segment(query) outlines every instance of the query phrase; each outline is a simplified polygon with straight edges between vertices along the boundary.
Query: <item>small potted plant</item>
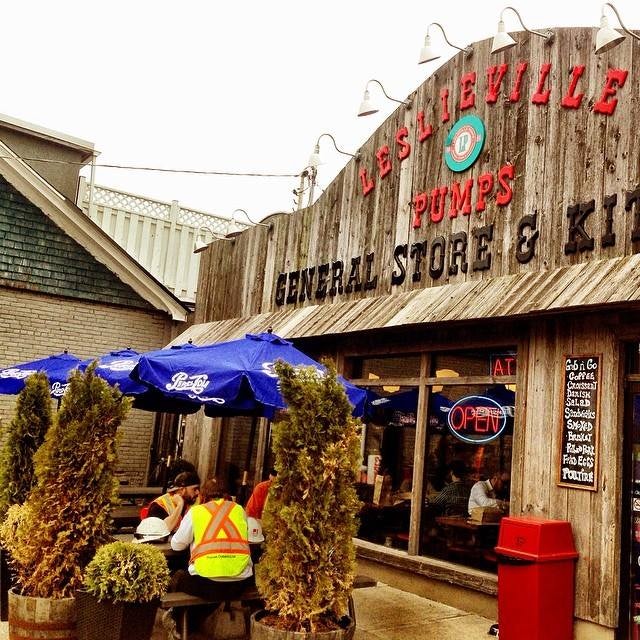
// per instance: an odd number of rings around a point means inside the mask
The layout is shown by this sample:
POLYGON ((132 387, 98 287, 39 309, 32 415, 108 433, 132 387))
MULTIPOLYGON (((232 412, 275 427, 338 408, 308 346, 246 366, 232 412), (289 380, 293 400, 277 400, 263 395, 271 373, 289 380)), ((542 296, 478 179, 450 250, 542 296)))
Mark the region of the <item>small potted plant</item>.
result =
POLYGON ((266 610, 252 615, 251 636, 253 640, 304 638, 352 639, 355 629, 354 620, 347 615, 355 571, 355 548, 352 540, 356 533, 359 504, 354 484, 359 468, 359 441, 360 421, 351 417, 352 409, 332 363, 327 363, 327 372, 323 376, 313 367, 296 368, 279 361, 274 367, 279 377, 281 392, 289 407, 274 426, 273 447, 278 474, 271 486, 263 517, 267 550, 256 567, 256 584, 265 601, 266 610))
POLYGON ((86 568, 83 582, 84 588, 76 591, 77 615, 77 640, 147 640, 152 634, 156 612, 161 598, 167 590, 170 576, 166 560, 161 551, 151 545, 126 542, 113 542, 100 547, 86 568))

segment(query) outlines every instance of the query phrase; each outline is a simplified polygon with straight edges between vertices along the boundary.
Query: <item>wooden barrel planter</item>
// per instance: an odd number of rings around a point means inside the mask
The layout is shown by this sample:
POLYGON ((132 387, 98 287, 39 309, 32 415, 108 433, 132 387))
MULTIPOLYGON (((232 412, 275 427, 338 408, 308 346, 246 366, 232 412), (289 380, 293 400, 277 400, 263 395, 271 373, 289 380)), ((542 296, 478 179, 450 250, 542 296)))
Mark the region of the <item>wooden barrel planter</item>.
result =
POLYGON ((296 632, 279 629, 261 622, 261 619, 268 613, 263 610, 252 614, 250 628, 250 636, 251 640, 352 640, 355 632, 355 621, 352 617, 345 616, 341 622, 342 626, 336 630, 315 632, 296 632))
POLYGON ((38 638, 38 640, 76 640, 76 602, 74 597, 57 599, 41 598, 19 595, 12 588, 9 592, 9 618, 8 622, 9 630, 9 640, 23 640, 27 638, 38 638))

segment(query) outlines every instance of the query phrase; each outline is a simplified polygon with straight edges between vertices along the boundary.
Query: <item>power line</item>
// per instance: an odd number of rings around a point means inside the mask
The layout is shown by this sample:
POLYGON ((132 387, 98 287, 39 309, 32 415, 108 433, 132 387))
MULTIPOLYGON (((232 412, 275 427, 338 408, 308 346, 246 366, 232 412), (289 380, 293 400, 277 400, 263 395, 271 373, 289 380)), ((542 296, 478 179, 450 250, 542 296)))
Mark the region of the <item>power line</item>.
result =
MULTIPOLYGON (((251 172, 241 172, 208 170, 174 169, 112 164, 95 164, 94 167, 156 172, 204 175, 215 175, 245 177, 253 177, 286 178, 299 177, 301 173, 273 173, 251 172)), ((32 158, 20 157, 21 160, 29 162, 36 162, 71 165, 90 166, 90 164, 83 162, 38 158, 32 158)), ((0 156, 0 159, 14 159, 13 156, 0 156)))

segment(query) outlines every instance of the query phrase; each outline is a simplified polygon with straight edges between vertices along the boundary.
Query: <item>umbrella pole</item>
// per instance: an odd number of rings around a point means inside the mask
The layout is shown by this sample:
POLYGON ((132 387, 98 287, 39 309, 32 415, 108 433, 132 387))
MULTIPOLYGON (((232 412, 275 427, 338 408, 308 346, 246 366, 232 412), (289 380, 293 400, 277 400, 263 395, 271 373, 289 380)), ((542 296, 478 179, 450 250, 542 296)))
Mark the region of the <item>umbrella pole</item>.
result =
POLYGON ((254 441, 258 422, 258 418, 254 416, 252 419, 249 438, 248 446, 245 458, 244 468, 242 478, 242 484, 238 493, 236 500, 240 505, 244 507, 249 497, 248 492, 248 475, 250 467, 254 441))

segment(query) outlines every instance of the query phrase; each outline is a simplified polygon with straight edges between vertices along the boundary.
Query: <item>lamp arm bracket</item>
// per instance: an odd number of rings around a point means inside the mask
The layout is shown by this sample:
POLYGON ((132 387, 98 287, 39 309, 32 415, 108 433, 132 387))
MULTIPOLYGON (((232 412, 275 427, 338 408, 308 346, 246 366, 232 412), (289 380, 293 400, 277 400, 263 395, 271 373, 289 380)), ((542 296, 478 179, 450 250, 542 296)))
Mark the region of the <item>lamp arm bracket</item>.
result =
POLYGON ((427 35, 431 26, 437 26, 440 30, 446 43, 451 47, 466 54, 464 55, 469 57, 474 50, 469 46, 465 48, 462 48, 454 44, 449 41, 443 28, 441 24, 436 22, 432 22, 427 29, 427 35))
POLYGON ((324 133, 319 136, 316 144, 319 145, 320 140, 324 135, 330 138, 336 151, 344 155, 347 155, 358 160, 359 156, 359 152, 357 155, 342 150, 338 147, 334 138, 330 133, 324 133))
POLYGON ((607 6, 614 12, 623 30, 634 38, 640 40, 640 36, 639 36, 634 33, 624 25, 618 12, 614 5, 608 2, 604 2, 602 9, 602 14, 604 17, 604 7, 607 6))
POLYGON ((554 37, 554 33, 551 29, 546 29, 543 31, 532 30, 526 27, 518 11, 514 7, 508 6, 501 11, 500 18, 501 22, 503 19, 503 15, 506 10, 510 10, 515 13, 523 29, 527 32, 545 38, 548 45, 553 41, 554 37))
POLYGON ((409 109, 411 108, 412 102, 410 99, 404 101, 396 99, 388 95, 384 87, 380 81, 376 79, 370 79, 367 83, 367 88, 370 82, 374 82, 378 84, 386 98, 396 103, 404 105, 409 109))

